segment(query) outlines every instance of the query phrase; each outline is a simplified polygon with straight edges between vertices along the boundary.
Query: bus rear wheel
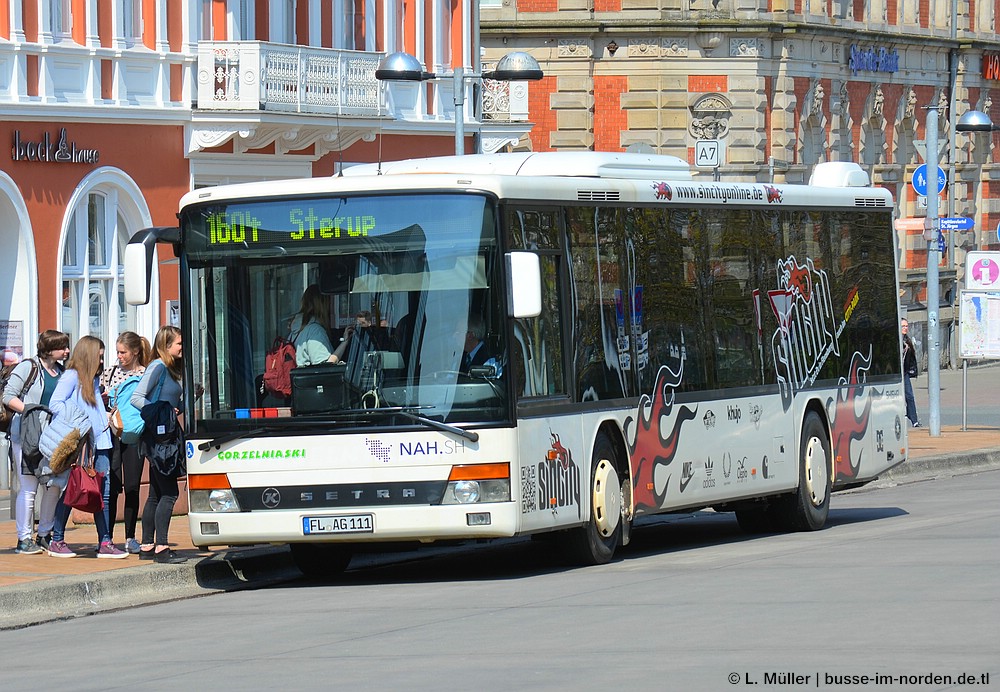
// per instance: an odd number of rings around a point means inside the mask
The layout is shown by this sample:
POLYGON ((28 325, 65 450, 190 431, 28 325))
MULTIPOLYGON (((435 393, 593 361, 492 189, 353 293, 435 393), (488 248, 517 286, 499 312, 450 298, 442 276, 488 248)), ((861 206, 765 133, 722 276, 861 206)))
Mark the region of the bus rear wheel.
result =
POLYGON ((826 428, 818 414, 810 411, 804 419, 799 449, 799 484, 795 493, 778 498, 772 502, 771 514, 778 528, 788 531, 811 531, 821 529, 828 519, 830 498, 832 491, 831 450, 826 428))
POLYGON ((293 561, 298 569, 307 577, 315 579, 332 579, 337 577, 345 571, 350 562, 353 552, 349 546, 335 544, 293 543, 290 547, 293 561))
POLYGON ((592 458, 590 480, 590 517, 586 525, 571 531, 566 547, 569 558, 574 562, 583 565, 598 565, 610 562, 621 540, 625 521, 623 509, 627 488, 627 477, 624 482, 619 478, 616 449, 606 434, 601 433, 596 440, 592 458))

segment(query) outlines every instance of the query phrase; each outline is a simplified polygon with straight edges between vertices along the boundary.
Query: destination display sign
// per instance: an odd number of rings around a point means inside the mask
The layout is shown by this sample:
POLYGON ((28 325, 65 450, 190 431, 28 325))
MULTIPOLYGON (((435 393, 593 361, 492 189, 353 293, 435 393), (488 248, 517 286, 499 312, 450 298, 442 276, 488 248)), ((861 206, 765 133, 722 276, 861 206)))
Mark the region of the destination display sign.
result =
POLYGON ((272 231, 265 228, 261 219, 250 211, 220 211, 209 213, 206 220, 209 232, 208 244, 215 245, 257 243, 261 241, 262 235, 278 233, 282 238, 290 241, 313 240, 321 239, 332 240, 349 237, 353 238, 366 236, 377 227, 375 215, 335 216, 320 216, 314 206, 290 208, 287 213, 288 223, 293 230, 272 231))
POLYGON ((354 252, 375 242, 386 242, 400 250, 424 246, 431 239, 426 235, 430 228, 450 239, 453 233, 472 234, 476 239, 483 230, 485 198, 477 195, 461 194, 405 194, 399 195, 286 199, 278 198, 211 202, 186 208, 182 213, 182 231, 186 248, 193 256, 240 255, 251 257, 320 254, 354 252))

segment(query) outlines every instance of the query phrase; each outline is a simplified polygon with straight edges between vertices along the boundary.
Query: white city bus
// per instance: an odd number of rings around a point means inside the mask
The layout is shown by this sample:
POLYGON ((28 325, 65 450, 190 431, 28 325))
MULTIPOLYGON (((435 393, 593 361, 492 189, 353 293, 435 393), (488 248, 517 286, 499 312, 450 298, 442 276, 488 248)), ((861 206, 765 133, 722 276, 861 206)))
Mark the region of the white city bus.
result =
POLYGON ((825 525, 831 492, 864 484, 907 458, 891 199, 854 163, 819 163, 809 185, 723 183, 694 180, 685 161, 667 156, 581 152, 450 157, 359 166, 335 177, 226 186, 192 191, 181 200, 179 228, 146 229, 126 250, 127 298, 144 303, 155 243, 172 243, 178 257, 187 382, 205 386, 202 398, 185 387, 190 532, 196 546, 289 543, 297 563, 307 574, 333 574, 345 568, 357 543, 495 538, 550 532, 578 564, 609 562, 639 515, 702 508, 733 512, 747 531, 814 530, 825 525), (342 361, 292 369, 290 397, 261 389, 265 355, 277 337, 295 336, 301 297, 310 286, 322 296, 319 318, 332 349, 347 339, 342 361), (470 366, 464 351, 481 336, 483 350, 470 366), (372 326, 350 332, 362 312, 372 326))

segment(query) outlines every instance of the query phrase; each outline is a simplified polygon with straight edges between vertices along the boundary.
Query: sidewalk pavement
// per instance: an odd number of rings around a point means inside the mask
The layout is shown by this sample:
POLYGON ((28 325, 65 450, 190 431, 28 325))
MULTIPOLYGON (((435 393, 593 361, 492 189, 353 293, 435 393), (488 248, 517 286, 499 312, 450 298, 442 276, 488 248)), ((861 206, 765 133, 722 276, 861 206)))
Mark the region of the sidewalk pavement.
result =
MULTIPOLYGON (((178 553, 189 558, 185 564, 163 565, 139 560, 137 556, 114 560, 98 560, 94 551, 96 536, 92 524, 68 528, 66 542, 80 554, 76 559, 58 559, 44 555, 15 555, 16 532, 13 520, 0 521, 0 629, 13 629, 43 622, 224 591, 253 588, 286 581, 300 576, 286 547, 267 546, 205 550, 196 549, 191 542, 186 517, 175 517, 171 524, 171 544, 178 553)), ((1000 469, 1000 427, 971 427, 964 431, 958 426, 942 426, 941 436, 932 438, 926 428, 910 429, 910 460, 876 481, 881 485, 988 470, 1000 469)), ((115 526, 118 545, 123 545, 122 525, 115 526)))

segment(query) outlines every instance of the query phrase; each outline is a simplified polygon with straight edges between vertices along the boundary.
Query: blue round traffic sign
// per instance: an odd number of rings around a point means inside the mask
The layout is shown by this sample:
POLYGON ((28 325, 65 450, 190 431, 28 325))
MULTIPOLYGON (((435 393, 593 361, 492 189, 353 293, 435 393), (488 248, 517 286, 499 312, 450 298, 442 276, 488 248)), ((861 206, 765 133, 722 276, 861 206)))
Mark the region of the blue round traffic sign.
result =
MULTIPOLYGON (((921 164, 914 172, 911 182, 913 188, 918 195, 925 196, 928 194, 928 168, 926 164, 921 164)), ((937 195, 944 191, 947 181, 947 177, 945 172, 941 167, 937 167, 937 195)))

